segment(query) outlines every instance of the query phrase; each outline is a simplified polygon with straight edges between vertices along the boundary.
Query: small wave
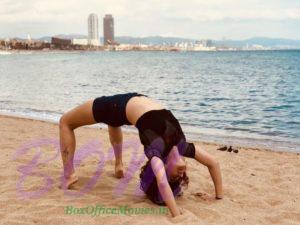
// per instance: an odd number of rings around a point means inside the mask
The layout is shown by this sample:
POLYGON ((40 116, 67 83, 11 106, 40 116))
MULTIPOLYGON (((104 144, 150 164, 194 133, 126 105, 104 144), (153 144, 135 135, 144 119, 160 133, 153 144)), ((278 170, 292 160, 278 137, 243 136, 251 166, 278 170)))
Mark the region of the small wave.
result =
POLYGON ((82 87, 86 87, 90 85, 88 84, 78 84, 78 86, 82 87))
POLYGON ((223 128, 226 130, 237 131, 244 131, 248 132, 253 133, 253 131, 249 129, 245 128, 231 127, 227 127, 223 128))
POLYGON ((231 124, 234 125, 245 125, 256 124, 257 122, 257 120, 235 120, 234 122, 233 120, 231 124))
POLYGON ((232 99, 221 97, 216 97, 214 98, 206 98, 203 100, 208 101, 228 101, 232 99))
POLYGON ((261 90, 250 90, 249 93, 260 93, 264 91, 261 90))
POLYGON ((0 101, 0 103, 9 104, 9 103, 13 103, 15 101, 7 100, 4 100, 0 101))
POLYGON ((285 123, 294 125, 295 123, 295 125, 298 124, 300 125, 300 122, 298 121, 289 121, 285 123))
POLYGON ((270 131, 266 132, 259 132, 259 134, 267 136, 274 136, 287 137, 285 133, 278 131, 270 131))
POLYGON ((35 109, 31 108, 26 108, 25 110, 29 112, 32 112, 30 111, 34 112, 46 114, 60 114, 64 113, 61 111, 47 110, 35 109))
POLYGON ((288 100, 285 102, 290 103, 300 103, 300 100, 288 100))
POLYGON ((195 104, 198 106, 210 106, 210 105, 202 102, 200 103, 195 104))
POLYGON ((291 105, 281 105, 277 106, 274 106, 268 107, 262 110, 266 112, 279 110, 292 108, 295 106, 291 105))

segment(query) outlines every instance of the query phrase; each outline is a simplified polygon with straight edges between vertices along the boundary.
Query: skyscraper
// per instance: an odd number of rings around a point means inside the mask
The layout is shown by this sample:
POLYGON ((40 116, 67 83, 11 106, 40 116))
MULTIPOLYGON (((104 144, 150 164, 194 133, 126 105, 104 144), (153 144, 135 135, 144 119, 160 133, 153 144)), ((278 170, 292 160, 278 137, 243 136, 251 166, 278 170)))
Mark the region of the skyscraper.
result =
POLYGON ((107 14, 103 19, 103 25, 104 45, 111 44, 115 43, 114 42, 114 20, 111 14, 107 14))
POLYGON ((88 20, 88 43, 89 45, 93 45, 98 46, 100 44, 99 37, 98 20, 98 18, 96 14, 93 13, 89 15, 88 20))

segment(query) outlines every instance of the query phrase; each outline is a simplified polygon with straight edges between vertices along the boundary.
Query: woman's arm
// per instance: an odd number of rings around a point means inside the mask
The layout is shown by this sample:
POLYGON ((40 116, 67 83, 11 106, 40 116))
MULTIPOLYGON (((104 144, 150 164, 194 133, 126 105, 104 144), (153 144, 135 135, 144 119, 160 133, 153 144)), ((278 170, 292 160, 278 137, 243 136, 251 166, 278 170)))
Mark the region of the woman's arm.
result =
POLYGON ((174 217, 181 214, 176 204, 176 202, 174 196, 167 179, 166 172, 165 170, 163 161, 159 158, 155 156, 151 158, 151 166, 156 177, 158 187, 161 195, 164 201, 168 207, 173 217, 174 217))
POLYGON ((214 157, 203 150, 201 149, 197 146, 196 148, 195 146, 195 159, 202 164, 206 166, 207 166, 211 176, 214 183, 215 188, 216 198, 219 199, 223 198, 222 181, 221 173, 219 164, 215 158, 214 157))

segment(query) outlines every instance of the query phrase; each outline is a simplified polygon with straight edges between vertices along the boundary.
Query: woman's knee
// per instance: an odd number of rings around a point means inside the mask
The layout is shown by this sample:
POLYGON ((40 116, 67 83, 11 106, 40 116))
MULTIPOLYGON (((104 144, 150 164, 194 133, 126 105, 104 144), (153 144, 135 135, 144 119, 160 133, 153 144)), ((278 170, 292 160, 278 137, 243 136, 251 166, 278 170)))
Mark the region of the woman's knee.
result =
POLYGON ((75 129, 81 126, 90 125, 95 124, 96 122, 93 115, 92 107, 93 101, 88 101, 78 106, 63 114, 61 118, 60 119, 60 126, 64 127, 67 126, 72 129, 75 129))
POLYGON ((65 113, 60 117, 59 124, 60 129, 66 128, 66 127, 71 129, 75 129, 77 127, 72 126, 72 124, 69 118, 68 113, 65 113))

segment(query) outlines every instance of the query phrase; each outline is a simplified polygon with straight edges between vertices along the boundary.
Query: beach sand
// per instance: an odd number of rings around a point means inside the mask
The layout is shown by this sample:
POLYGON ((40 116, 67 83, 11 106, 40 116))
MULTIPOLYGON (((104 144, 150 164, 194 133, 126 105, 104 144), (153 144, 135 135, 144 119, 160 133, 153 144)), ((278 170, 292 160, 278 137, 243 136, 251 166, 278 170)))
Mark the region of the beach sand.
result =
POLYGON ((107 130, 82 127, 75 130, 77 141, 77 155, 82 156, 90 151, 98 150, 84 159, 76 169, 79 181, 72 186, 72 190, 64 191, 58 187, 61 183, 62 167, 61 159, 58 151, 55 147, 58 143, 58 125, 46 122, 5 116, 0 116, 0 142, 1 152, 0 165, 1 169, 0 178, 0 224, 57 224, 90 224, 126 224, 130 225, 141 224, 235 224, 300 224, 300 155, 296 153, 271 151, 260 149, 239 148, 239 153, 217 151, 218 145, 205 143, 195 143, 216 157, 220 163, 223 177, 224 191, 224 200, 216 200, 206 198, 204 194, 214 197, 214 189, 207 168, 191 159, 187 159, 190 182, 188 189, 184 190, 183 196, 177 199, 177 204, 185 213, 173 219, 169 214, 130 214, 125 215, 103 214, 95 216, 88 214, 97 205, 108 208, 117 208, 125 206, 129 208, 160 208, 148 200, 138 191, 140 167, 145 161, 141 164, 136 161, 143 156, 143 150, 136 133, 124 133, 124 144, 134 146, 123 150, 123 160, 125 168, 125 178, 121 179, 114 178, 114 161, 109 156, 110 145, 107 130), (102 144, 101 148, 96 145, 84 150, 83 146, 92 141, 102 144), (70 208, 78 208, 75 214, 68 214, 70 208), (132 153, 135 145, 138 149, 138 153, 132 153), (85 190, 84 187, 90 184, 90 189, 85 190), (89 211, 84 211, 89 206, 89 211))

